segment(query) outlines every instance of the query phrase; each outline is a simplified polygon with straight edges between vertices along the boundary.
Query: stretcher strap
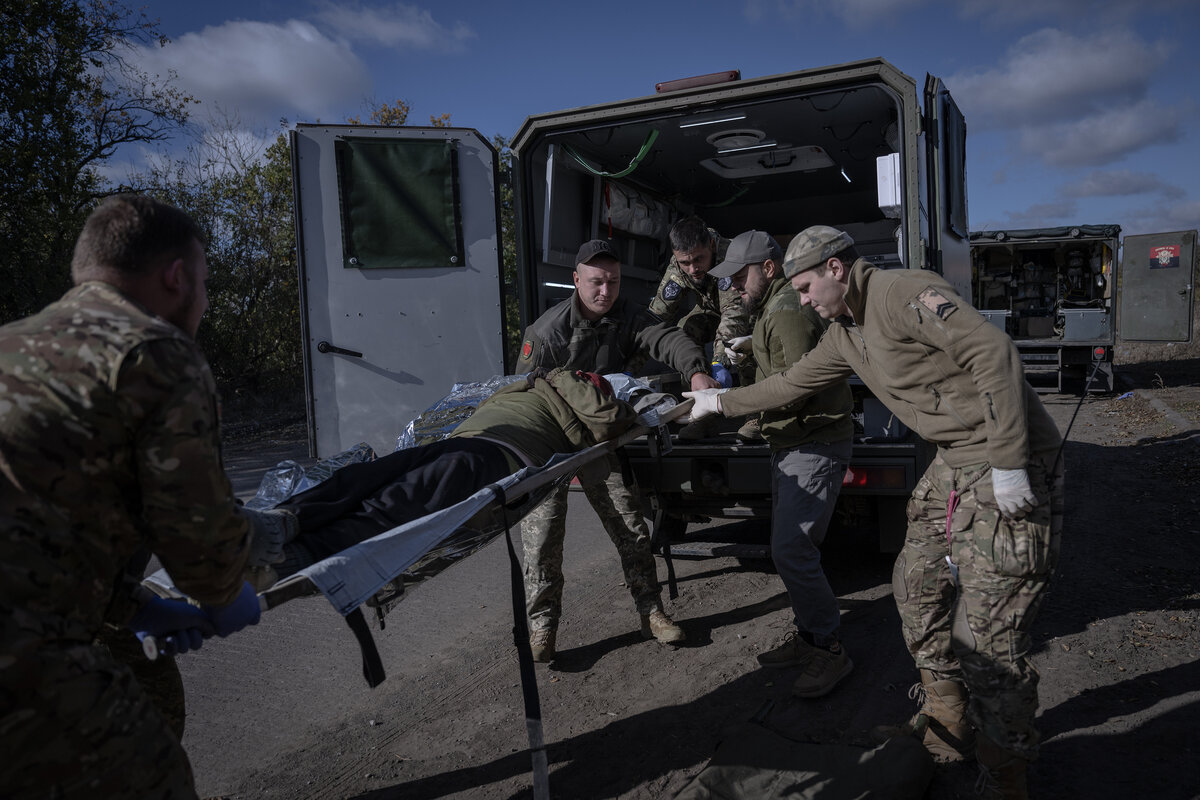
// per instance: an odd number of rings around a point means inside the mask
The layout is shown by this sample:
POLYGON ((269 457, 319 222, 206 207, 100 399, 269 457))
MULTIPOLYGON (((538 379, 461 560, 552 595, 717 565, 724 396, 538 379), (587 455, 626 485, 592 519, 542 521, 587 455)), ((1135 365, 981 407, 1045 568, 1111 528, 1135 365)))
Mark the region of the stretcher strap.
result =
POLYGON ((355 609, 349 614, 344 617, 358 642, 362 657, 363 674, 370 688, 374 688, 384 681, 386 677, 381 658, 367 624, 361 607, 355 609))
MULTIPOLYGON (((543 732, 538 689, 527 624, 522 571, 511 538, 511 527, 505 514, 505 539, 510 566, 514 642, 517 651, 533 773, 533 793, 535 800, 549 800, 548 761, 543 732)), ((504 488, 492 483, 490 487, 502 508, 506 502, 504 488)))

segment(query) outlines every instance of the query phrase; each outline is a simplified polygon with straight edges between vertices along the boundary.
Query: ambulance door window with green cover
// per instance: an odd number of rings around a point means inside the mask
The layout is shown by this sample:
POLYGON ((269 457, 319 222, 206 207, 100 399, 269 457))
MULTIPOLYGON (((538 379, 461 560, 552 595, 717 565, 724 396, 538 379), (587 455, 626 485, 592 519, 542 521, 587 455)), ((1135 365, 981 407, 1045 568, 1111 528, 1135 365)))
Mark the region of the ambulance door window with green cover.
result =
POLYGON ((464 263, 458 183, 457 147, 455 141, 353 139, 340 139, 336 147, 343 232, 343 267, 360 269, 461 267, 464 263))

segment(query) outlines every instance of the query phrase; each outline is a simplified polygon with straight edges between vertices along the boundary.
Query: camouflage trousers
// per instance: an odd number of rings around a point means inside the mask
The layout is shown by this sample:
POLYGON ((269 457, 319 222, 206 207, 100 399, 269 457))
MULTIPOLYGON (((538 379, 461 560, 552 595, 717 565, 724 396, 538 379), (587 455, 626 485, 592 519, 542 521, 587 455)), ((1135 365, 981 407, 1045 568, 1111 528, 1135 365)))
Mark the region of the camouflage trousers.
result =
MULTIPOLYGON (((610 456, 611 470, 603 480, 584 485, 584 493, 617 549, 626 581, 638 612, 646 615, 660 606, 660 592, 655 563, 650 546, 650 533, 635 493, 625 484, 615 456, 610 456)), ((524 551, 524 583, 531 630, 555 628, 561 615, 564 580, 562 568, 569 486, 561 486, 529 513, 522 522, 522 536, 524 551)))
POLYGON ((18 653, 16 660, 0 667, 0 795, 4 800, 126 798, 152 798, 156 800, 196 800, 191 767, 177 738, 128 668, 116 662, 101 648, 85 645, 42 645, 18 653))
POLYGON ((105 626, 97 640, 96 644, 110 653, 113 659, 129 667, 137 681, 154 706, 164 718, 177 739, 182 741, 185 725, 185 700, 183 680, 174 657, 162 656, 153 661, 146 658, 141 643, 130 629, 105 626))
POLYGON ((1064 488, 1062 468, 1053 466, 1055 452, 1033 457, 1027 469, 1038 503, 1023 520, 1004 519, 995 503, 990 466, 986 463, 952 469, 939 453, 915 488, 908 505, 907 539, 893 569, 893 590, 901 618, 903 635, 918 668, 931 670, 939 677, 963 681, 970 694, 968 717, 975 727, 1001 746, 1029 758, 1035 757, 1039 736, 1033 724, 1037 706, 1038 674, 1030 660, 1031 630, 1058 558, 1063 520, 1064 488), (952 491, 958 500, 946 525, 952 491), (957 570, 956 582, 947 555, 957 570))

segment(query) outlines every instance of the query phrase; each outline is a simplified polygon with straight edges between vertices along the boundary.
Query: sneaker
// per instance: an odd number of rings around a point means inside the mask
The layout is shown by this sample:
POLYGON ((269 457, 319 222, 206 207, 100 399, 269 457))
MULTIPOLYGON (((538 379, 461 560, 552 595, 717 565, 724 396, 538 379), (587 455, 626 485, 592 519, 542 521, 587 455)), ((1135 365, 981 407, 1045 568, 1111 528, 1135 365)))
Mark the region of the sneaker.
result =
POLYGON ((808 651, 812 649, 799 635, 798 631, 792 630, 785 637, 780 645, 757 656, 758 663, 765 667, 788 667, 800 665, 806 661, 808 651))
POLYGON ((533 630, 530 636, 530 645, 534 662, 545 663, 552 661, 555 656, 556 629, 551 628, 533 630))
POLYGON ((801 673, 793 685, 793 694, 803 698, 814 698, 823 696, 832 691, 836 684, 852 671, 853 665, 847 653, 840 643, 835 643, 829 650, 804 644, 810 651, 802 668, 801 673))
POLYGON ((653 638, 662 643, 675 643, 683 641, 686 637, 684 631, 677 625, 661 610, 656 609, 648 614, 642 614, 641 619, 641 628, 643 637, 647 639, 653 638))

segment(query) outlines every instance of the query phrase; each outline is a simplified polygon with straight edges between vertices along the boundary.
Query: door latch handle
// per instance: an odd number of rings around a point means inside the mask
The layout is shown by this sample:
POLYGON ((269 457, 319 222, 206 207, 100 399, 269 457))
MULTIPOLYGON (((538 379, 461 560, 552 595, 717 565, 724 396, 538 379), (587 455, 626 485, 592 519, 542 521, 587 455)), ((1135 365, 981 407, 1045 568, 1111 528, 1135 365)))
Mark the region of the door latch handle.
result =
POLYGON ((339 347, 332 344, 327 341, 321 340, 317 346, 317 350, 322 353, 334 353, 359 358, 363 357, 363 353, 339 347))

